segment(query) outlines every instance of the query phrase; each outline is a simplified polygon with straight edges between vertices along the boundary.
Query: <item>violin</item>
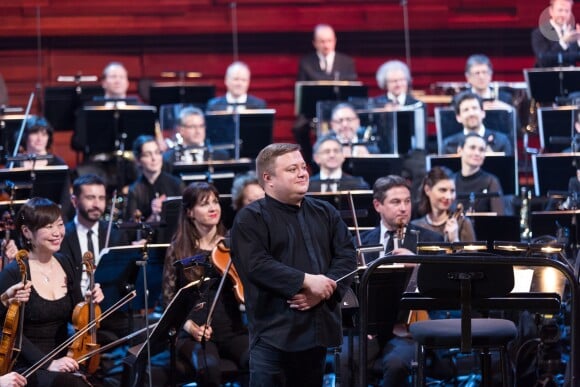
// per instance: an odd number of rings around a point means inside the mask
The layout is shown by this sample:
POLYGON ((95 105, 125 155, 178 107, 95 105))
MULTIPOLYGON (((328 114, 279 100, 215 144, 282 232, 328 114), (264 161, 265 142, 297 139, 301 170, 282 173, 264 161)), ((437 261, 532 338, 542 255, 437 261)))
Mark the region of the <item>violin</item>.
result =
MULTIPOLYGON (((87 326, 89 322, 98 320, 102 313, 99 305, 93 302, 89 294, 87 300, 79 303, 74 307, 72 318, 73 327, 78 331, 87 326)), ((76 360, 78 360, 88 353, 100 348, 97 342, 97 329, 99 325, 97 322, 92 328, 82 335, 70 345, 67 356, 71 357, 76 360)), ((94 288, 94 273, 95 269, 94 260, 94 255, 90 252, 85 252, 83 256, 83 260, 89 279, 89 292, 94 288)), ((96 354, 90 358, 86 364, 88 373, 93 373, 97 370, 100 360, 100 355, 96 354)))
POLYGON ((232 262, 229 248, 224 245, 223 240, 213 249, 211 256, 212 263, 218 270, 223 275, 227 274, 233 283, 233 290, 236 298, 241 304, 245 303, 244 296, 244 290, 243 285, 235 267, 232 262))
MULTIPOLYGON (((17 301, 12 301, 9 306, 6 315, 2 331, 2 338, 0 344, 0 375, 4 375, 11 372, 12 368, 16 361, 17 357, 20 352, 22 341, 22 333, 23 321, 22 316, 24 313, 24 303, 17 301), (15 347, 17 338, 19 342, 17 347, 15 347)), ((27 269, 23 259, 28 256, 28 250, 19 250, 15 258, 18 264, 23 284, 26 285, 27 279, 27 269)))

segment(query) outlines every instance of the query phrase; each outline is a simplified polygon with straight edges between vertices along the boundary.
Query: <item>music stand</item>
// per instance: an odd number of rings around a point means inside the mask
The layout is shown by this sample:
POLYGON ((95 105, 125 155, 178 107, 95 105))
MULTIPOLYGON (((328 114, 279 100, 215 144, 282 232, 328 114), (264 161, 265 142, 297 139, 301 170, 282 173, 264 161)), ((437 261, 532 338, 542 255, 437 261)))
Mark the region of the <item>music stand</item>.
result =
POLYGON ((391 154, 374 154, 372 155, 353 157, 347 157, 343 165, 343 171, 354 176, 359 176, 361 177, 372 186, 377 179, 392 174, 400 175, 402 170, 403 162, 401 158, 397 155, 391 154))
MULTIPOLYGON (((164 350, 169 342, 170 345, 170 368, 169 372, 170 380, 170 386, 175 385, 175 342, 178 333, 181 329, 190 311, 193 300, 199 295, 198 281, 194 281, 179 289, 169 304, 165 309, 160 319, 157 324, 150 332, 146 342, 149 342, 151 354, 155 354, 164 350)), ((137 386, 144 382, 140 379, 145 375, 147 371, 143 364, 147 359, 146 345, 144 343, 130 349, 131 355, 127 357, 123 360, 124 366, 122 380, 122 386, 137 386)), ((150 369, 149 377, 151 377, 150 369)))
POLYGON ((207 161, 200 163, 192 163, 180 161, 173 163, 172 174, 175 176, 180 177, 183 175, 192 174, 226 172, 232 172, 236 174, 248 172, 249 170, 253 169, 254 165, 253 161, 247 157, 239 160, 221 160, 207 161))
POLYGON ((326 201, 334 206, 339 212, 342 218, 349 227, 354 227, 354 223, 352 211, 350 208, 349 199, 349 192, 352 194, 356 214, 359 227, 373 227, 377 225, 378 221, 378 216, 374 208, 373 201, 373 194, 371 190, 358 190, 356 191, 316 192, 308 192, 307 195, 314 198, 326 201))
POLYGON ((542 68, 524 69, 524 75, 528 88, 528 97, 542 104, 551 104, 555 102, 558 97, 567 97, 571 92, 580 91, 580 69, 577 67, 553 67, 551 68, 542 68))
POLYGON ((521 241, 520 230, 520 221, 519 217, 513 216, 499 216, 493 213, 467 213, 466 215, 472 221, 477 239, 479 241, 487 241, 488 247, 492 247, 493 241, 508 241, 519 242, 521 241))
MULTIPOLYGON (((517 169, 517 162, 514 156, 507 156, 495 154, 487 154, 485 160, 483 167, 484 170, 495 175, 500 182, 504 194, 508 195, 512 194, 517 195, 519 191, 519 185, 517 169), (509 167, 511 165, 515 166, 513 168, 509 167)), ((460 173, 461 167, 461 159, 459 155, 454 154, 448 155, 428 155, 426 158, 426 170, 429 171, 432 167, 437 166, 445 167, 454 172, 460 173)))
MULTIPOLYGON (((144 309, 145 290, 143 286, 143 269, 137 264, 142 261, 142 246, 127 246, 109 247, 101 252, 95 273, 95 281, 101 285, 105 298, 100 306, 106 309, 134 288, 137 292, 137 296, 132 303, 132 309, 139 310, 144 309)), ((161 287, 163 267, 166 250, 169 244, 148 244, 147 277, 148 287, 147 291, 148 305, 154 305, 158 301, 161 294, 161 287)))
POLYGON ((93 155, 97 154, 106 153, 110 154, 116 151, 124 151, 131 148, 134 140, 141 135, 146 135, 155 136, 155 117, 156 108, 152 106, 132 105, 123 105, 115 104, 112 106, 85 106, 83 109, 83 116, 84 124, 78 127, 79 130, 84 130, 84 133, 79 133, 79 139, 85 154, 93 155))
POLYGON ((102 96, 104 92, 102 86, 98 85, 93 85, 89 86, 80 84, 76 86, 49 86, 44 88, 44 106, 43 110, 45 118, 51 124, 55 131, 72 130, 75 126, 75 122, 78 109, 82 107, 86 102, 92 101, 94 97, 102 96))
POLYGON ((310 119, 316 117, 316 103, 319 101, 344 101, 354 97, 362 97, 366 98, 368 94, 368 87, 357 81, 299 81, 295 83, 295 116, 301 115, 310 119))
POLYGON ((568 191, 568 183, 570 178, 576 175, 576 170, 580 165, 576 163, 578 158, 575 154, 550 154, 532 155, 532 162, 534 185, 534 191, 536 196, 541 196, 546 195, 548 191, 556 190, 561 191, 568 191))
POLYGON ((577 106, 563 106, 555 108, 551 107, 539 108, 537 111, 539 135, 540 139, 540 147, 544 153, 558 153, 572 148, 572 142, 575 138, 576 131, 574 126, 578 110, 577 106))
POLYGON ((207 173, 197 174, 182 174, 180 177, 184 184, 188 185, 195 182, 205 182, 213 184, 219 192, 230 192, 235 177, 235 173, 231 172, 217 172, 211 173, 207 173))
POLYGON ((209 100, 215 97, 215 85, 207 84, 190 83, 182 82, 156 82, 151 85, 149 91, 149 103, 159 109, 161 105, 170 104, 193 104, 198 106, 202 106, 203 111, 209 100))
MULTIPOLYGON (((26 115, 18 114, 7 114, 5 115, 0 115, 0 163, 6 164, 6 157, 12 156, 18 134, 22 125, 22 122, 26 115)), ((32 118, 35 116, 28 116, 32 118)))
POLYGON ((274 121, 276 110, 272 109, 242 109, 236 113, 225 111, 214 111, 206 113, 206 117, 207 137, 212 145, 227 144, 240 144, 240 157, 245 158, 256 158, 259 152, 265 147, 273 142, 273 133, 274 121), (236 137, 236 120, 238 120, 239 126, 239 143, 236 137))
POLYGON ((67 165, 61 166, 48 166, 38 167, 34 169, 22 168, 0 169, 0 183, 8 180, 14 182, 17 186, 30 186, 28 191, 24 189, 16 191, 14 199, 27 199, 31 197, 44 197, 49 199, 58 204, 64 204, 63 201, 68 194, 69 184, 69 170, 67 165))

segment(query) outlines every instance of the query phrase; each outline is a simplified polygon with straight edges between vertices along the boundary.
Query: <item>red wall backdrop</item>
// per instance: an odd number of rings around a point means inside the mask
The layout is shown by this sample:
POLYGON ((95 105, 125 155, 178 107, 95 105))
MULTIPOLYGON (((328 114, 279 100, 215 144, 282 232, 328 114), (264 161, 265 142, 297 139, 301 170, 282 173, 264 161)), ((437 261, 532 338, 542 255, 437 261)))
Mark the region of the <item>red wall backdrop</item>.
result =
MULTIPOLYGON (((248 63, 252 70, 251 92, 263 98, 278 111, 275 132, 275 140, 291 140, 290 128, 293 120, 294 81, 299 57, 311 50, 312 28, 316 23, 329 23, 335 27, 338 37, 338 49, 355 57, 360 79, 371 87, 370 94, 379 94, 373 76, 379 65, 389 59, 404 59, 403 6, 396 0, 239 0, 235 2, 214 0, 2 0, 0 6, 0 70, 8 86, 11 105, 24 106, 30 92, 56 83, 57 75, 99 74, 106 63, 112 60, 124 62, 129 71, 132 95, 137 93, 140 78, 158 79, 161 71, 198 71, 203 73, 202 81, 217 84, 217 94, 224 93, 223 76, 226 67, 232 60, 232 20, 237 20, 239 58, 248 63)), ((434 81, 464 81, 463 70, 466 57, 474 53, 485 53, 493 60, 496 80, 523 81, 522 69, 534 65, 530 44, 530 32, 537 24, 538 17, 548 4, 548 0, 408 0, 412 75, 414 89, 428 91, 434 81)), ((58 133, 54 150, 72 163, 75 157, 68 151, 69 133, 58 133)), ((34 110, 43 109, 41 99, 34 110)))

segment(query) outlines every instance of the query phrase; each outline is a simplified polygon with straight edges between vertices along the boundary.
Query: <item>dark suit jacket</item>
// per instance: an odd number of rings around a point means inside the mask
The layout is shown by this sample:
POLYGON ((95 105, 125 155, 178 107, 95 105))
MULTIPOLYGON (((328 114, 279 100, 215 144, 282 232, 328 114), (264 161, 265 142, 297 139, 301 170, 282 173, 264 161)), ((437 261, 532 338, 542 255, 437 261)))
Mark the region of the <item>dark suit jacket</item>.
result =
MULTIPOLYGON (((363 178, 358 176, 354 176, 347 174, 343 173, 341 178, 338 182, 338 191, 359 190, 366 190, 370 189, 368 184, 363 178)), ((321 192, 321 184, 323 183, 320 177, 320 174, 316 174, 310 178, 309 192, 321 192)))
POLYGON ((531 37, 532 48, 536 58, 536 67, 570 66, 574 66, 578 59, 578 55, 580 51, 577 42, 569 43, 567 50, 563 50, 559 43, 557 33, 554 27, 549 23, 545 23, 533 31, 531 37))
MULTIPOLYGON (((407 224, 406 233, 402 246, 413 252, 417 252, 417 241, 422 242, 443 242, 443 236, 438 233, 417 226, 412 224, 407 224)), ((380 226, 373 229, 362 234, 361 239, 362 245, 373 245, 380 244, 382 240, 380 233, 380 226)), ((367 253, 364 260, 368 263, 374 260, 384 254, 374 253, 367 253)))
MULTIPOLYGON (((513 146, 507 135, 497 131, 486 128, 484 137, 494 152, 505 152, 505 156, 513 156, 513 146)), ((446 154, 450 154, 457 153, 457 148, 461 143, 465 137, 463 131, 460 132, 443 139, 443 149, 446 154)))
MULTIPOLYGON (((376 108, 382 108, 389 102, 393 102, 388 98, 386 94, 382 94, 374 97, 371 100, 372 106, 376 108)), ((420 101, 416 99, 409 93, 407 93, 406 96, 404 105, 412 105, 420 101)))
MULTIPOLYGON (((227 110, 228 106, 232 106, 227 101, 225 94, 224 96, 216 97, 210 100, 207 104, 207 111, 220 111, 227 110)), ((243 106, 247 109, 263 109, 267 106, 265 101, 261 99, 254 96, 248 94, 246 103, 243 106)))
MULTIPOLYGON (((60 253, 64 254, 74 259, 81 269, 83 251, 82 253, 81 249, 74 220, 70 220, 65 226, 65 235, 60 249, 60 253)), ((112 228, 109 243, 110 247, 128 244, 126 237, 118 229, 112 228)), ((99 221, 99 251, 102 251, 105 245, 108 225, 106 221, 99 221)))
POLYGON ((336 52, 332 70, 330 74, 327 73, 321 69, 318 55, 314 52, 303 57, 299 64, 297 79, 299 81, 339 80, 346 81, 353 81, 357 80, 357 75, 354 60, 349 56, 336 52))

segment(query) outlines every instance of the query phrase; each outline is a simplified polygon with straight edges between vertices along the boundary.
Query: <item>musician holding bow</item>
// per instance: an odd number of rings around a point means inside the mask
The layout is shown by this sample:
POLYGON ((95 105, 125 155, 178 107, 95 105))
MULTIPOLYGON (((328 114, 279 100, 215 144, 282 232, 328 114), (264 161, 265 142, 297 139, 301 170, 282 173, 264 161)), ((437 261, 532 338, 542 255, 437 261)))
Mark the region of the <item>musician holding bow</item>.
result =
MULTIPOLYGON (((28 258, 25 262, 29 280, 32 284, 32 292, 24 310, 22 350, 15 365, 17 371, 27 369, 68 338, 67 324, 71 321, 74 306, 83 299, 80 286, 81 279, 74 260, 69 257, 58 254, 64 234, 64 224, 59 206, 48 199, 40 198, 32 198, 23 205, 17 215, 16 222, 16 229, 20 233, 23 247, 28 251, 28 258)), ((59 354, 43 368, 32 374, 28 379, 28 385, 37 386, 86 386, 84 379, 74 373, 80 369, 77 362, 66 355, 66 351, 59 354)), ((16 260, 0 273, 0 292, 4 292, 8 288, 21 281, 20 273, 16 260)), ((93 300, 98 303, 103 300, 103 294, 98 283, 90 294, 93 300)), ((6 308, 3 303, 0 307, 0 317, 6 313, 6 308)))

